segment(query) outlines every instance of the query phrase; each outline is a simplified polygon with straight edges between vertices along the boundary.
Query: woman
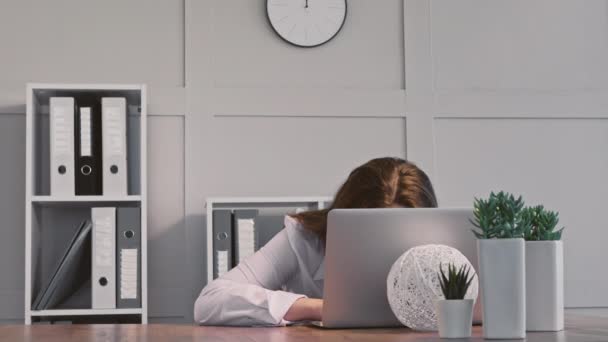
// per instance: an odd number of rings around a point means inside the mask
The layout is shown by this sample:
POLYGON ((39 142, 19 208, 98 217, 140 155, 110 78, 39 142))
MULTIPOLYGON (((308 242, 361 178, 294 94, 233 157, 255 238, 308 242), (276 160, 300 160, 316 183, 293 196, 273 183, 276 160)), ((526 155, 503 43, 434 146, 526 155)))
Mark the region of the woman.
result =
POLYGON ((425 173, 413 164, 399 158, 378 158, 370 161, 352 171, 346 181, 338 191, 330 208, 285 216, 285 228, 255 254, 243 261, 236 267, 204 288, 195 303, 194 316, 197 323, 205 325, 284 325, 290 322, 308 320, 322 320, 323 272, 327 215, 330 209, 343 208, 435 207, 437 202, 431 182, 425 173))

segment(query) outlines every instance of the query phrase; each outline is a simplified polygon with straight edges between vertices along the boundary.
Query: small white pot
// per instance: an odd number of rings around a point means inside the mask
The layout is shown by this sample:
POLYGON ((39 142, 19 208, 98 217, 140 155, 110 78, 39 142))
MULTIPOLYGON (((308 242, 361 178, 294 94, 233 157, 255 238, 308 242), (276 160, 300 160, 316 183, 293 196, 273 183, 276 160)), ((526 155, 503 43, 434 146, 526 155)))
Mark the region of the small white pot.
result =
POLYGON ((527 300, 526 309, 526 329, 529 331, 560 331, 564 329, 564 281, 563 258, 563 245, 562 241, 526 241, 526 296, 527 300))
POLYGON ((439 336, 442 338, 466 338, 471 336, 474 299, 452 300, 447 300, 443 299, 436 302, 436 311, 438 320, 439 336))
POLYGON ((514 239, 481 239, 477 241, 482 302, 483 308, 483 333, 485 339, 523 339, 526 335, 526 299, 525 276, 525 244, 522 238, 514 239))

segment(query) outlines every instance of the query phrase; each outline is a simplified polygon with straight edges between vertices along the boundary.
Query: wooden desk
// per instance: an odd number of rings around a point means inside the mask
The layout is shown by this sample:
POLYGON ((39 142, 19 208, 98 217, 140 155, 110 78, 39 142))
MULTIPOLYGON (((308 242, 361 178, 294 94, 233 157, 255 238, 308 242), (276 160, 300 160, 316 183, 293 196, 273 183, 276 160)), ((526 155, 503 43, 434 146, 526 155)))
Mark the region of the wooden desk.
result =
MULTIPOLYGON (((0 326, 0 341, 121 341, 258 341, 262 342, 289 341, 398 341, 402 342, 415 341, 455 341, 439 339, 436 333, 424 333, 416 332, 406 329, 365 329, 343 330, 325 330, 313 327, 299 326, 280 328, 249 328, 203 327, 192 325, 151 324, 146 326, 138 325, 38 325, 32 326, 12 325, 0 326)), ((563 342, 593 342, 608 341, 608 319, 571 316, 567 316, 565 331, 554 333, 528 333, 527 341, 536 342, 554 341, 563 342)), ((474 336, 470 341, 482 341, 480 327, 474 327, 474 336)))

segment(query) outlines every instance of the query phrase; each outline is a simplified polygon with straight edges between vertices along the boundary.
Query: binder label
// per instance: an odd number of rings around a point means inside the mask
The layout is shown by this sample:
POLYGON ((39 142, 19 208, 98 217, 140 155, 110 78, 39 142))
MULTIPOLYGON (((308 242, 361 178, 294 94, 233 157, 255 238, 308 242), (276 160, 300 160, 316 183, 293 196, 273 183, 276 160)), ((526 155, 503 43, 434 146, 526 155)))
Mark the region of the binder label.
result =
POLYGON ((98 247, 100 247, 96 252, 95 257, 95 261, 97 265, 102 266, 106 266, 110 267, 113 266, 113 250, 112 250, 114 235, 114 229, 111 216, 104 216, 106 217, 95 219, 95 239, 98 247))
POLYGON ((238 237, 239 261, 238 259, 237 264, 249 256, 255 253, 255 234, 254 219, 238 219, 237 225, 238 229, 238 237))
POLYGON ((121 112, 119 108, 115 107, 107 107, 105 116, 106 114, 107 122, 105 127, 104 127, 107 131, 106 135, 105 135, 108 140, 108 144, 106 145, 108 149, 107 153, 110 155, 121 156, 125 154, 124 151, 123 141, 124 139, 123 135, 124 123, 120 121, 125 119, 121 112))
POLYGON ((92 136, 91 107, 81 107, 80 110, 80 156, 92 156, 92 136))
POLYGON ((216 261, 217 265, 216 265, 218 276, 218 277, 228 272, 229 268, 228 250, 224 250, 222 251, 217 251, 216 256, 216 261))
POLYGON ((68 126, 67 114, 66 108, 59 106, 55 106, 53 114, 53 133, 54 147, 55 153, 60 154, 67 154, 71 153, 71 130, 68 126))
POLYGON ((120 299, 137 299, 138 280, 137 277, 137 269, 138 249, 121 249, 120 254, 120 270, 121 274, 120 289, 120 299))

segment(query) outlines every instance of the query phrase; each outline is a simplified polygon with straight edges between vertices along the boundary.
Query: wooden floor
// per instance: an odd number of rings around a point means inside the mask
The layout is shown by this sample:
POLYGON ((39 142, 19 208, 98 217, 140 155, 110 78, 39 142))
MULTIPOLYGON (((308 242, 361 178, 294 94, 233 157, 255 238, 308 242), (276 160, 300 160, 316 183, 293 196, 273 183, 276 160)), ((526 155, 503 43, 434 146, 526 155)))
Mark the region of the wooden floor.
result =
MULTIPOLYGON (((36 325, 32 326, 14 325, 0 326, 0 341, 161 341, 270 341, 398 341, 402 342, 413 341, 450 341, 439 339, 436 333, 424 333, 416 332, 406 329, 366 329, 344 330, 324 330, 317 328, 305 326, 297 326, 281 328, 249 328, 203 327, 192 325, 151 324, 146 326, 140 325, 78 325, 36 325)), ((556 341, 561 342, 603 342, 608 341, 608 319, 604 318, 576 316, 568 316, 566 320, 566 331, 554 333, 528 333, 527 341, 534 342, 556 341)), ((481 341, 481 327, 474 327, 474 336, 470 341, 481 341)))

